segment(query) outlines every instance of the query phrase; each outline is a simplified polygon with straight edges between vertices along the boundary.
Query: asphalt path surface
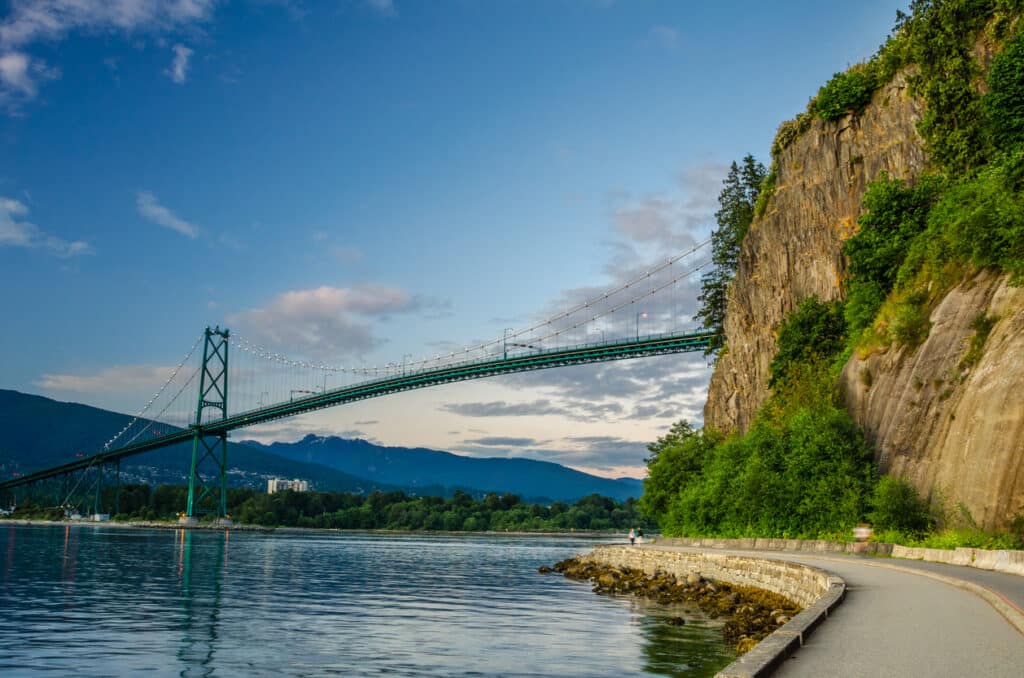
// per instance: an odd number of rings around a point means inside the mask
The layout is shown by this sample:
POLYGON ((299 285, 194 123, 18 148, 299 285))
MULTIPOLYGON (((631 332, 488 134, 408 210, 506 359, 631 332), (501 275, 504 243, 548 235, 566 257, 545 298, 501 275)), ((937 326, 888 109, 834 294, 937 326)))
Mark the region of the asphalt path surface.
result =
MULTIPOLYGON (((847 582, 847 597, 773 675, 784 677, 905 677, 924 676, 986 678, 1021 678, 1024 674, 1024 636, 984 599, 955 585, 921 575, 931 573, 979 584, 995 592, 1019 608, 1024 608, 1024 577, 942 564, 908 560, 794 552, 721 550, 708 551, 800 562, 837 574, 847 582)), ((698 551, 705 550, 686 547, 650 547, 669 550, 698 551)))

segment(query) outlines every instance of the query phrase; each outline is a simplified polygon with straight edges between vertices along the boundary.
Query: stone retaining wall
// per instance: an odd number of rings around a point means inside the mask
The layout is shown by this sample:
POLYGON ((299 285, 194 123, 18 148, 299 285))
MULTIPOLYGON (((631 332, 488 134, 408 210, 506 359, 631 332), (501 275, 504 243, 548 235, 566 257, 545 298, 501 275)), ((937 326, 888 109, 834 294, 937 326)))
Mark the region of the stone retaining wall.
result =
POLYGON ((767 550, 790 551, 804 551, 822 553, 850 553, 884 555, 891 555, 894 547, 892 544, 874 542, 839 542, 823 540, 780 539, 768 538, 753 538, 735 539, 713 538, 674 538, 658 537, 655 543, 676 546, 686 546, 719 549, 767 550))
POLYGON ((710 553, 696 553, 660 550, 656 548, 605 545, 596 547, 590 557, 603 564, 640 569, 650 574, 657 570, 683 577, 691 573, 698 573, 707 578, 744 586, 752 586, 776 593, 806 608, 828 593, 833 584, 842 584, 842 580, 814 567, 796 563, 752 557, 710 553))
POLYGON ((667 551, 654 546, 605 545, 596 547, 587 558, 604 565, 638 568, 652 575, 657 569, 681 577, 692 573, 738 585, 752 586, 776 593, 800 604, 805 609, 717 674, 715 678, 758 678, 769 675, 794 651, 802 645, 807 637, 845 597, 845 581, 823 570, 807 565, 756 557, 714 553, 667 551))

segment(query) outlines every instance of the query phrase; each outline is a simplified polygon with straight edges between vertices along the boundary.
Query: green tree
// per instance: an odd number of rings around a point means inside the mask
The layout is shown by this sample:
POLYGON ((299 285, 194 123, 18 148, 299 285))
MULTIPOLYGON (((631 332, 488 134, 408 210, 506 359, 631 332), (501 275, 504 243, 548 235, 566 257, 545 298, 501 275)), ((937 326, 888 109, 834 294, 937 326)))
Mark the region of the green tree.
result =
POLYGON ((721 435, 709 430, 696 430, 684 419, 674 423, 667 434, 648 446, 651 455, 647 461, 649 472, 648 478, 644 480, 644 491, 639 501, 639 508, 643 514, 661 524, 680 492, 690 483, 697 482, 708 458, 721 439, 721 435))
POLYGON ((766 168, 749 154, 742 159, 741 164, 732 163, 728 175, 723 181, 724 186, 718 197, 720 208, 715 214, 717 226, 713 231, 711 237, 713 269, 701 278, 702 290, 698 299, 701 305, 695 317, 701 321, 704 327, 721 333, 724 320, 729 285, 734 277, 737 269, 741 244, 754 218, 754 209, 761 185, 767 173, 766 168))

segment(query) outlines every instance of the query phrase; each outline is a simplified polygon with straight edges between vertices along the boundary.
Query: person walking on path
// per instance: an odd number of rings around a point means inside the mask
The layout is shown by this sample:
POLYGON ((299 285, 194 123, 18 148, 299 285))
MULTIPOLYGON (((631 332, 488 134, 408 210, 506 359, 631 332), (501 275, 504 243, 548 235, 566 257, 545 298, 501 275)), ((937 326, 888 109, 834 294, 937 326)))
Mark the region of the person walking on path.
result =
POLYGON ((631 528, 629 533, 628 536, 630 544, 630 545, 634 545, 635 543, 636 537, 636 533, 635 528, 631 528))

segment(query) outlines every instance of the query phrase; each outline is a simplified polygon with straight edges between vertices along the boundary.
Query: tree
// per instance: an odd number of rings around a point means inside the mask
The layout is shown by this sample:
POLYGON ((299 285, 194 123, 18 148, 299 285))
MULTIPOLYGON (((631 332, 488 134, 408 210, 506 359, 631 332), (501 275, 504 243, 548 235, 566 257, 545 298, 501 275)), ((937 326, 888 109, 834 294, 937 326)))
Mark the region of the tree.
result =
POLYGON ((661 524, 683 489, 700 478, 705 463, 722 437, 715 432, 695 429, 685 420, 680 420, 673 425, 667 434, 648 446, 651 455, 647 461, 649 472, 648 478, 644 482, 644 491, 639 501, 639 506, 643 514, 661 524))
POLYGON ((698 299, 701 306, 694 318, 701 320, 703 327, 722 333, 729 285, 736 274, 741 244, 754 218, 754 210, 761 184, 767 174, 766 168, 749 154, 742 159, 742 166, 733 161, 727 176, 723 181, 724 187, 718 197, 720 209, 714 214, 718 225, 712 232, 711 238, 713 269, 702 277, 702 290, 698 299))

